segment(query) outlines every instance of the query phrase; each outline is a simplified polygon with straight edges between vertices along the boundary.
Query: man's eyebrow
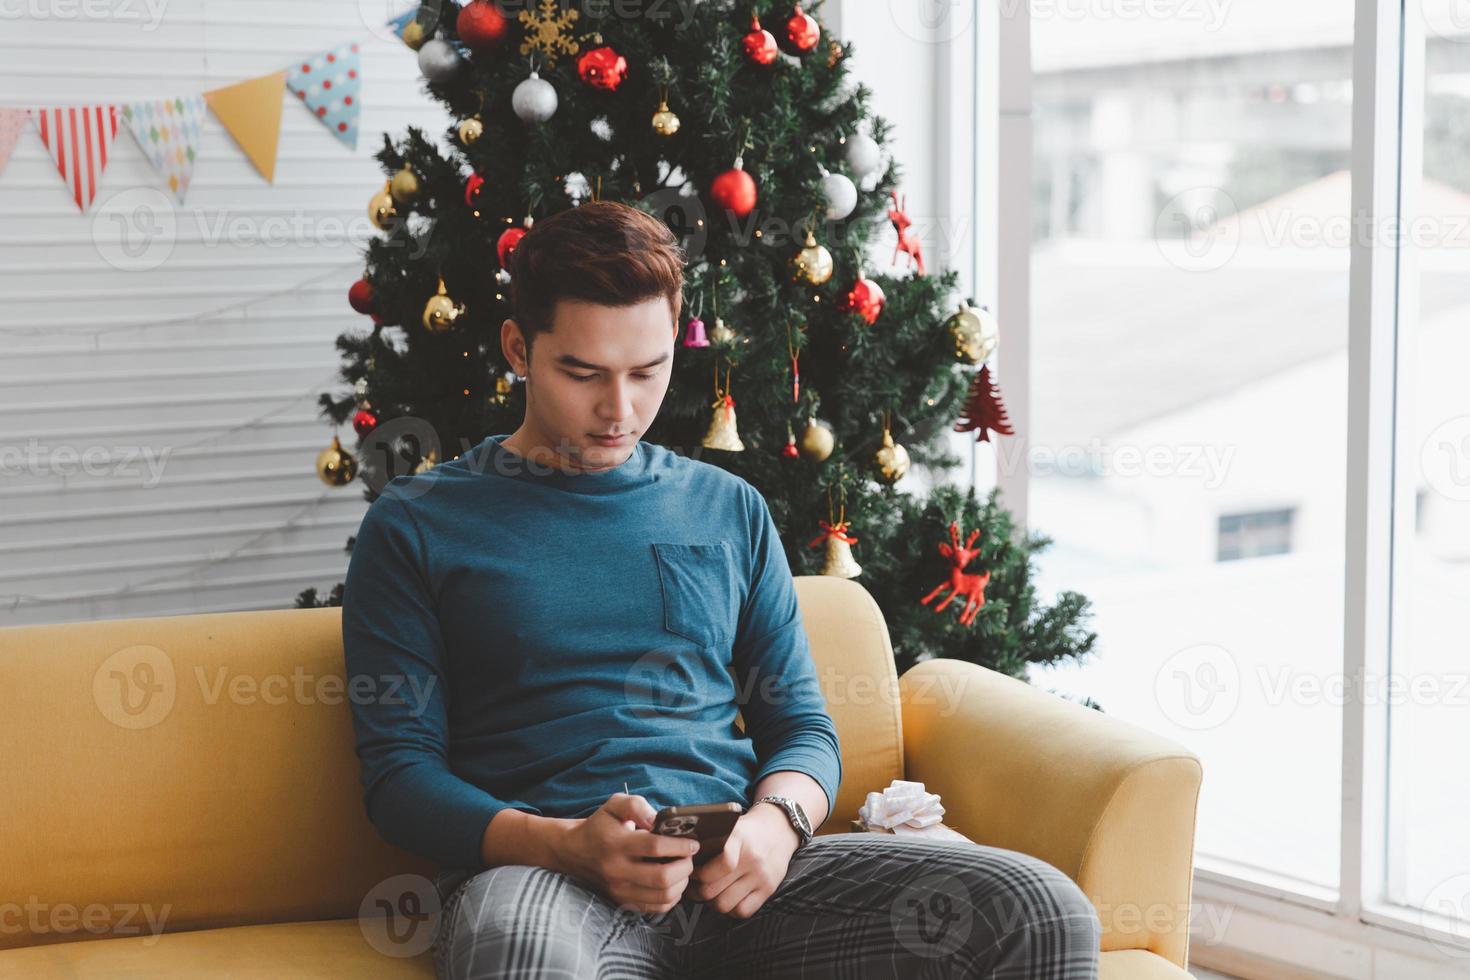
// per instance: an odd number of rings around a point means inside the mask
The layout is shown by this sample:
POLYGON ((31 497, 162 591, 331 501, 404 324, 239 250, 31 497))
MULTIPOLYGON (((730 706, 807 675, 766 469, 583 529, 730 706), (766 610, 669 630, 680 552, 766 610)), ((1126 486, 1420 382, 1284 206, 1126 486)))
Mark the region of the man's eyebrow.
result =
MULTIPOLYGON (((594 371, 609 371, 607 367, 589 363, 569 354, 564 354, 555 359, 558 364, 594 371)), ((645 364, 637 366, 632 370, 642 370, 658 366, 669 359, 670 354, 666 352, 657 358, 645 364)))

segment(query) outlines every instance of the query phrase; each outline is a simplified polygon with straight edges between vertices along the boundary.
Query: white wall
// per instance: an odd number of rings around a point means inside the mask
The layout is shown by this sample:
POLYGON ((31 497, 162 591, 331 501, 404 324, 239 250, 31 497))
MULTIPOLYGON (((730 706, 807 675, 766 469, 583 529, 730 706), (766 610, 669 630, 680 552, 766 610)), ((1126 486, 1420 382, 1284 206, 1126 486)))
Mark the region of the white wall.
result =
POLYGON ((0 183, 0 528, 0 625, 286 606, 303 586, 331 587, 346 569, 343 547, 365 510, 360 484, 330 491, 314 475, 314 458, 333 435, 315 407, 319 393, 335 385, 337 334, 368 324, 345 303, 346 287, 361 274, 368 199, 382 179, 371 152, 412 121, 434 133, 444 125, 440 108, 422 95, 413 52, 377 28, 391 12, 388 0, 232 3, 214 0, 140 0, 130 4, 0 4, 0 105, 116 103, 194 93, 283 68, 298 58, 356 39, 363 46, 362 134, 355 154, 286 93, 274 185, 266 184, 213 116, 207 116, 191 193, 174 211, 138 214, 160 230, 132 260, 114 248, 118 233, 108 214, 159 182, 132 137, 120 128, 111 162, 88 214, 78 214, 33 127, 23 134, 0 183), (141 449, 153 462, 126 458, 141 449))
MULTIPOLYGON (((213 116, 208 116, 191 192, 171 215, 176 231, 152 237, 140 262, 119 255, 114 213, 132 218, 131 196, 159 182, 131 136, 121 130, 93 207, 79 215, 33 128, 24 133, 0 182, 0 529, 0 625, 281 607, 308 584, 325 590, 342 579, 348 559, 342 548, 364 511, 360 483, 332 491, 316 480, 313 460, 333 434, 317 414, 317 394, 335 384, 337 334, 368 325, 346 305, 345 290, 362 270, 360 246, 371 234, 365 206, 382 178, 372 155, 385 131, 397 136, 412 122, 435 134, 448 123, 439 105, 423 95, 413 52, 377 28, 407 0, 252 0, 99 0, 95 3, 0 3, 0 104, 23 107, 129 101, 196 93, 286 67, 293 60, 356 38, 363 46, 362 134, 355 155, 287 95, 274 185, 259 176, 213 116)), ((926 260, 941 266, 957 214, 968 220, 970 202, 948 202, 952 177, 936 177, 936 118, 953 104, 937 95, 936 36, 903 20, 903 6, 830 0, 825 16, 840 35, 857 42, 853 72, 875 90, 874 109, 894 120, 910 213, 926 225, 926 260)), ((875 250, 887 270, 892 238, 875 250)))

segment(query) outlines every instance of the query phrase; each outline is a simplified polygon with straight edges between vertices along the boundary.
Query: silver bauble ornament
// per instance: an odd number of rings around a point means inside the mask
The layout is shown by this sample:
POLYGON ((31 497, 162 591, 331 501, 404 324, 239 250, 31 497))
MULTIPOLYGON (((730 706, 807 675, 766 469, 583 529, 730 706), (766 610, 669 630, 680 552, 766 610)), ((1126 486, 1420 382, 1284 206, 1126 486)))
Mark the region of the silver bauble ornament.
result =
POLYGON ((528 78, 517 85, 512 96, 512 109, 523 122, 535 124, 547 121, 554 115, 558 106, 558 98, 555 88, 533 71, 528 78))
POLYGON ((846 159, 855 176, 860 179, 877 170, 881 163, 881 152, 879 146, 870 136, 859 133, 848 137, 846 141, 846 159))
POLYGON ((425 42, 417 54, 418 66, 424 77, 433 82, 442 83, 451 80, 463 65, 464 60, 450 43, 440 38, 434 38, 425 42))
POLYGON ((823 179, 823 192, 827 202, 826 215, 829 220, 842 220, 852 213, 858 202, 858 191, 853 181, 844 174, 836 173, 827 173, 823 179))

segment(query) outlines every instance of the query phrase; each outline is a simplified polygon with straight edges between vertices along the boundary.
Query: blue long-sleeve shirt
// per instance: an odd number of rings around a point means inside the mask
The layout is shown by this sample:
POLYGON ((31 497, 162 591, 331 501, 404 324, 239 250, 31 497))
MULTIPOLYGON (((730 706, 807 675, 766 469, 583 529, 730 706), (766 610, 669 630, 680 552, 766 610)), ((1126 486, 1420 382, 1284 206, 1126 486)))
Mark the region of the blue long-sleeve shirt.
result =
POLYGON ((367 814, 386 840, 448 866, 481 870, 481 838, 492 816, 507 807, 555 817, 585 817, 626 786, 656 807, 734 801, 749 807, 756 782, 778 769, 807 773, 824 789, 830 809, 842 774, 837 734, 819 688, 787 560, 764 498, 742 477, 642 441, 624 464, 599 473, 567 473, 514 454, 497 434, 429 472, 390 480, 361 521, 346 578, 342 620, 349 694, 367 814))

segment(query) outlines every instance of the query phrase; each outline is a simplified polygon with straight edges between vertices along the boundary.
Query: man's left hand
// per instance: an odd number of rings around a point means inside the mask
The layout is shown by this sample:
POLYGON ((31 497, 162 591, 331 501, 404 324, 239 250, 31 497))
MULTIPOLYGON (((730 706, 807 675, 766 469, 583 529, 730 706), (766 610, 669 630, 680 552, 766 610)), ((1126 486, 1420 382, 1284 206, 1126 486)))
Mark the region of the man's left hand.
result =
POLYGON ((724 845, 722 852, 695 868, 688 882, 689 891, 697 900, 710 902, 717 911, 736 918, 749 918, 764 904, 785 878, 791 858, 799 844, 799 837, 780 807, 768 803, 757 805, 739 817, 724 845))

